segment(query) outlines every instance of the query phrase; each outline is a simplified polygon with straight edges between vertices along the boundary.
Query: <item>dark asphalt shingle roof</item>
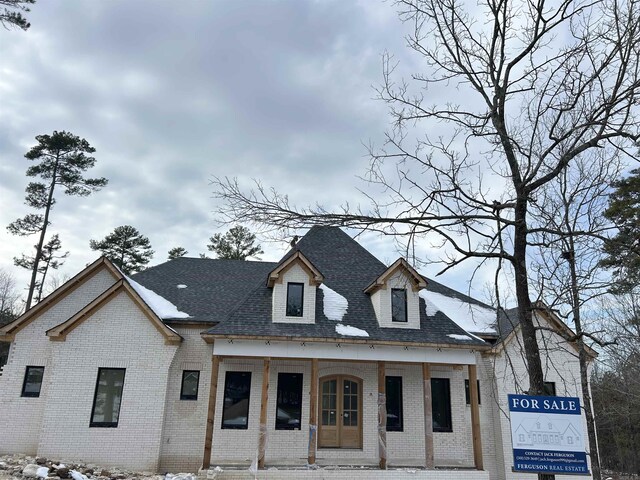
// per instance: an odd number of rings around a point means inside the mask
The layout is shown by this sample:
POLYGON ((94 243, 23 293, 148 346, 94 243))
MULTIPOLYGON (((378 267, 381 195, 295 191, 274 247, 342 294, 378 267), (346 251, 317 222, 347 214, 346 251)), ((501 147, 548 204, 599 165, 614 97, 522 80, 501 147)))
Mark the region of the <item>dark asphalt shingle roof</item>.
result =
POLYGON ((191 317, 186 321, 217 322, 222 321, 250 292, 259 281, 266 280, 268 273, 278 264, 270 262, 191 258, 181 257, 150 268, 132 276, 134 280, 170 301, 181 311, 188 313, 191 317), (178 288, 177 285, 186 285, 186 288, 178 288))
MULTIPOLYGON (((316 297, 316 324, 295 324, 275 323, 271 321, 271 289, 267 287, 267 276, 277 263, 200 259, 182 257, 146 270, 132 277, 138 282, 172 302, 182 311, 193 316, 187 321, 213 321, 218 323, 206 332, 220 335, 322 338, 362 338, 341 336, 335 332, 337 322, 326 318, 323 311, 323 292, 319 288, 316 297), (185 284, 188 288, 178 289, 178 284, 185 284)), ((368 340, 467 345, 479 345, 485 343, 476 339, 465 341, 452 338, 448 334, 463 335, 467 333, 441 312, 427 317, 424 300, 420 298, 421 329, 383 328, 378 325, 370 297, 362 291, 388 267, 340 229, 328 227, 313 227, 282 260, 299 250, 325 275, 324 284, 346 298, 349 306, 341 323, 365 330, 369 335, 368 340)), ((428 289, 439 293, 483 306, 487 305, 429 279, 428 289)))

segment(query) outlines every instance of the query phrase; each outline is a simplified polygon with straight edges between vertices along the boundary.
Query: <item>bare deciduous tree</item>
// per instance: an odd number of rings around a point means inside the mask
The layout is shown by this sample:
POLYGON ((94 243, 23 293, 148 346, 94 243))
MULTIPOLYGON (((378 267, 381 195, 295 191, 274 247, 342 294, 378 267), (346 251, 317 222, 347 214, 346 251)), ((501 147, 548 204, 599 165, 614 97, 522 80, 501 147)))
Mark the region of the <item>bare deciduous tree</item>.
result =
POLYGON ((213 179, 216 196, 224 202, 218 210, 223 222, 251 221, 274 228, 307 227, 313 224, 339 225, 372 230, 405 237, 409 245, 436 233, 455 253, 446 259, 445 270, 471 258, 497 262, 499 268, 510 268, 513 278, 529 379, 529 394, 544 394, 544 381, 532 312, 527 251, 533 236, 543 229, 530 214, 532 204, 543 187, 562 173, 570 163, 594 150, 623 153, 635 158, 635 145, 640 137, 637 100, 640 89, 640 5, 635 1, 602 0, 562 1, 487 0, 471 6, 459 0, 398 0, 401 19, 413 26, 408 45, 423 59, 424 72, 413 75, 411 82, 396 82, 392 58, 384 57, 384 81, 378 96, 389 105, 393 123, 382 149, 371 148, 371 166, 367 178, 377 192, 369 194, 371 207, 353 210, 348 204, 335 213, 318 206, 295 208, 286 195, 260 185, 247 191, 234 179, 213 179))

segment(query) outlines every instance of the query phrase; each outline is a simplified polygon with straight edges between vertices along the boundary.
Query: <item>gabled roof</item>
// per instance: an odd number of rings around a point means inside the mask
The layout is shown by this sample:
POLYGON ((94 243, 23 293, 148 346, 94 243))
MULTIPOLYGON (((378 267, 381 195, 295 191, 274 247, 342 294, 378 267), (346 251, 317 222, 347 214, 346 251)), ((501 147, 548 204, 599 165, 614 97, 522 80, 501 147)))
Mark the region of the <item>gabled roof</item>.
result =
POLYGON ((403 258, 399 258, 370 284, 364 289, 364 293, 372 293, 385 286, 388 279, 394 275, 398 271, 403 271, 407 273, 412 280, 414 290, 418 290, 426 288, 428 282, 403 258))
POLYGON ((150 268, 132 276, 132 279, 170 301, 180 310, 189 314, 190 318, 182 320, 172 320, 171 324, 200 323, 204 326, 221 321, 245 299, 258 283, 264 284, 268 275, 278 264, 273 262, 246 261, 238 260, 193 258, 181 257, 150 268))
POLYGON ((138 306, 153 325, 165 338, 165 343, 170 344, 176 344, 181 342, 182 338, 176 331, 166 325, 130 284, 126 278, 122 278, 66 321, 47 331, 46 334, 52 340, 61 341, 65 341, 68 334, 97 311, 114 296, 124 291, 134 303, 138 306))
MULTIPOLYGON (((462 346, 469 348, 486 347, 486 343, 476 338, 459 339, 467 333, 440 311, 427 316, 424 300, 420 299, 420 329, 384 328, 379 326, 370 297, 364 289, 389 269, 341 229, 330 227, 313 227, 297 244, 295 249, 285 255, 285 259, 300 252, 324 275, 324 285, 344 297, 349 304, 341 323, 364 330, 370 335, 365 340, 371 342, 395 342, 419 344, 462 346)), ((356 339, 338 334, 335 328, 338 322, 328 319, 324 312, 325 295, 322 289, 318 290, 316 297, 316 324, 302 324, 272 323, 271 318, 271 291, 263 280, 255 283, 245 299, 221 322, 207 331, 205 335, 211 338, 246 337, 284 338, 353 341, 365 341, 361 338, 356 339)))
POLYGON ((301 251, 297 250, 291 255, 284 257, 278 265, 268 274, 267 287, 273 287, 273 285, 281 280, 280 276, 288 270, 294 265, 300 265, 303 269, 310 277, 312 284, 316 286, 320 285, 324 281, 324 277, 322 274, 306 256, 301 251))
POLYGON ((102 257, 91 264, 22 315, 12 322, 0 328, 0 340, 7 341, 12 341, 15 335, 37 317, 45 312, 75 290, 81 285, 100 271, 105 268, 113 275, 114 279, 122 279, 123 277, 119 270, 105 257, 102 257))
MULTIPOLYGON (((510 308, 512 309, 502 310, 498 317, 497 328, 499 341, 496 345, 495 350, 500 351, 510 342, 520 329, 520 321, 518 317, 518 308, 510 308)), ((563 339, 574 338, 576 334, 555 312, 542 301, 537 301, 532 305, 536 312, 542 314, 563 339)), ((585 344, 585 349, 588 355, 592 358, 596 358, 598 354, 595 350, 585 344)), ((567 342, 577 351, 578 347, 575 341, 567 342)))

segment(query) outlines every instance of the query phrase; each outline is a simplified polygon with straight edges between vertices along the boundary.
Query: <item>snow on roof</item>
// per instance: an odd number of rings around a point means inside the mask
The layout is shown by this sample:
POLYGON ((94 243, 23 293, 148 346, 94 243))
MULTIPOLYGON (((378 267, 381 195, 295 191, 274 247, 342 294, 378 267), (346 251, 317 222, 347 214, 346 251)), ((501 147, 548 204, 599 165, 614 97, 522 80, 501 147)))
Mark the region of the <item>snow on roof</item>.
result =
POLYGON ((490 308, 466 302, 457 298, 426 290, 422 290, 418 293, 425 301, 425 308, 427 316, 432 316, 439 311, 443 313, 464 330, 468 332, 495 334, 496 314, 495 310, 490 308))
POLYGON ((161 296, 149 289, 141 285, 125 275, 126 279, 131 286, 160 319, 188 318, 191 316, 184 312, 179 311, 176 306, 161 296))
POLYGON ((471 341, 472 339, 471 337, 467 335, 455 334, 448 334, 447 336, 454 339, 460 340, 471 341))
POLYGON ((343 316, 347 313, 348 305, 347 299, 324 284, 321 284, 320 287, 323 291, 324 296, 323 303, 324 314, 329 320, 342 321, 343 316))
POLYGON ((346 325, 340 323, 336 325, 335 329, 338 334, 348 336, 369 337, 369 334, 365 331, 361 329, 352 326, 346 325))

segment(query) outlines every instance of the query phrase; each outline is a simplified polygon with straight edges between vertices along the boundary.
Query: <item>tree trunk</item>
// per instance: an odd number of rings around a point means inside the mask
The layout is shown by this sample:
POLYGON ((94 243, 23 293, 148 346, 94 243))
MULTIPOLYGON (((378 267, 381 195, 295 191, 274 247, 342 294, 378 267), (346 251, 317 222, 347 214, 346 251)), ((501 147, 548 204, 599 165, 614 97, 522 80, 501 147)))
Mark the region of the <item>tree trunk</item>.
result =
POLYGON ((572 311, 577 337, 577 343, 579 354, 579 361, 581 384, 583 399, 583 404, 587 425, 587 430, 589 441, 589 454, 591 461, 592 476, 594 480, 601 480, 601 475, 599 455, 596 434, 595 420, 592 408, 591 395, 589 388, 588 367, 588 356, 582 335, 582 331, 580 309, 580 301, 574 251, 573 246, 573 242, 569 239, 570 244, 569 255, 569 260, 571 275, 572 311))
MULTIPOLYGON (((514 230, 514 245, 513 264, 515 276, 515 284, 518 309, 518 319, 521 327, 527 370, 529 378, 529 395, 544 395, 544 378, 538 345, 536 337, 536 331, 533 321, 533 313, 529 291, 526 258, 527 240, 527 225, 526 221, 527 209, 527 199, 526 194, 518 193, 514 214, 515 225, 514 230)), ((556 475, 538 474, 538 480, 554 480, 556 475)))
POLYGON ((27 299, 25 307, 25 312, 30 310, 36 284, 39 263, 42 256, 42 249, 48 224, 48 220, 52 204, 54 191, 57 178, 57 168, 58 170, 60 152, 58 151, 56 155, 54 167, 47 201, 45 208, 45 214, 38 244, 37 243, 36 250, 27 299))

